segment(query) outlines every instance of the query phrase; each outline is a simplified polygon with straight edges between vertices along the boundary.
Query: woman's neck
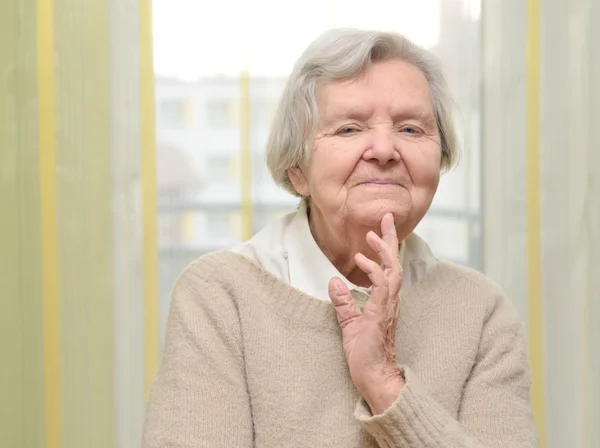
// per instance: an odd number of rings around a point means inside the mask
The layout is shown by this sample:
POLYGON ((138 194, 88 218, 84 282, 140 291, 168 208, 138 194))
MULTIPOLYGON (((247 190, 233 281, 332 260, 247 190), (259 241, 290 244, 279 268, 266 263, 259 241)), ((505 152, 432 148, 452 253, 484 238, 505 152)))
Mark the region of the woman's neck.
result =
POLYGON ((379 263, 378 254, 370 248, 366 241, 366 235, 371 230, 380 235, 380 229, 362 226, 337 217, 327 220, 319 210, 311 210, 307 206, 307 215, 312 235, 319 247, 339 272, 355 285, 366 287, 370 286, 371 282, 367 275, 357 266, 354 257, 358 252, 379 263))

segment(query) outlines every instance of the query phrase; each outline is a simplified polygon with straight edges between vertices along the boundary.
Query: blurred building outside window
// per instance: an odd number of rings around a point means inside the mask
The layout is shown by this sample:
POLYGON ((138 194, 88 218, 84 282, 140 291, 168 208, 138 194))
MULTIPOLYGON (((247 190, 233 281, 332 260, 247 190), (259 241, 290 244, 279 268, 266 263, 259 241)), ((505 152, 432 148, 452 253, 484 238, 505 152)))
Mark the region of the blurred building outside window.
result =
POLYGON ((204 111, 206 119, 206 124, 209 126, 219 128, 229 128, 234 129, 236 125, 236 109, 232 100, 226 99, 211 99, 206 102, 204 106, 204 111))
POLYGON ((212 154, 207 158, 206 169, 206 177, 208 182, 218 184, 227 184, 231 183, 233 179, 231 167, 233 156, 226 153, 224 154, 212 154))
POLYGON ((159 116, 161 125, 167 128, 180 128, 184 126, 185 120, 185 104, 184 100, 178 99, 168 99, 159 103, 159 116))

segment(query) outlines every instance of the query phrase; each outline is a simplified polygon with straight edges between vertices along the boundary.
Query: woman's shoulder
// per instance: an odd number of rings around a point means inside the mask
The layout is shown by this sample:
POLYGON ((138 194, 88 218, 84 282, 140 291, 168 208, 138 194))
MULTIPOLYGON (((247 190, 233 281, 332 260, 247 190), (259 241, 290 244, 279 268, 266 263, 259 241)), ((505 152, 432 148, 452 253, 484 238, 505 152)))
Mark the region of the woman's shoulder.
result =
POLYGON ((447 292, 446 297, 454 301, 459 301, 468 308, 484 308, 487 315, 499 312, 509 315, 514 318, 519 319, 518 314, 516 309, 505 293, 501 286, 481 272, 473 268, 449 262, 439 260, 429 276, 432 282, 440 282, 447 292))
POLYGON ((201 256, 189 264, 184 268, 175 281, 172 290, 171 299, 172 307, 186 309, 212 309, 216 314, 220 314, 224 307, 234 307, 239 300, 260 287, 261 278, 257 273, 258 267, 249 259, 241 255, 228 250, 219 250, 201 256))
POLYGON ((455 263, 442 260, 438 260, 436 264, 438 271, 438 275, 447 278, 448 280, 463 281, 474 287, 484 290, 488 290, 492 292, 500 292, 501 290, 499 285, 483 273, 471 267, 455 263))
POLYGON ((432 288, 454 289, 461 286, 470 290, 480 296, 504 295, 500 287, 493 281, 482 273, 468 266, 450 262, 438 258, 433 252, 425 240, 414 232, 405 239, 406 245, 406 267, 409 271, 409 277, 418 283, 423 283, 432 288))
POLYGON ((212 284, 219 283, 226 283, 235 279, 235 277, 243 277, 252 271, 257 269, 256 265, 253 261, 241 254, 228 250, 224 249, 205 254, 194 260, 183 270, 179 276, 178 281, 185 279, 197 279, 200 281, 212 284))

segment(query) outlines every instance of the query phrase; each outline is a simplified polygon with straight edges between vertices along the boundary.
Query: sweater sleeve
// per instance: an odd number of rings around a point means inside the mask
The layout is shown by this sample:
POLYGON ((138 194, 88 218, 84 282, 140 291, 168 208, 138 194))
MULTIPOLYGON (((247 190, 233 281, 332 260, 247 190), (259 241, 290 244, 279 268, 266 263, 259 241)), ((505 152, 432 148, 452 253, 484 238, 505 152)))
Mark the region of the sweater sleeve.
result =
POLYGON ((407 367, 401 367, 406 381, 395 402, 382 414, 373 416, 363 399, 358 403, 355 414, 364 429, 373 435, 381 448, 534 448, 538 446, 537 433, 529 400, 530 378, 522 328, 514 309, 504 297, 498 297, 495 307, 483 328, 477 359, 464 388, 457 420, 448 414, 423 387, 414 373, 407 367))
POLYGON ((208 448, 253 447, 252 419, 245 377, 240 325, 236 304, 215 280, 205 281, 188 268, 176 282, 173 293, 163 356, 159 370, 151 389, 147 410, 142 444, 143 448, 208 448))

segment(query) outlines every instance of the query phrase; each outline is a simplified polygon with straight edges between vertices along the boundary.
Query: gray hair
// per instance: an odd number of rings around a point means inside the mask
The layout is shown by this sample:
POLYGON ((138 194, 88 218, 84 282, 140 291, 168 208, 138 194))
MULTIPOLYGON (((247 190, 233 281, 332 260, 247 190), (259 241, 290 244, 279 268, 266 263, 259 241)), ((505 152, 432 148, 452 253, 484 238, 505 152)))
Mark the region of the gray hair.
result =
POLYGON ((453 115, 455 107, 437 59, 429 52, 397 33, 340 28, 327 31, 310 44, 297 61, 289 77, 273 121, 266 152, 267 165, 276 184, 294 195, 298 196, 288 176, 288 168, 305 167, 309 159, 318 123, 316 92, 318 86, 328 81, 347 80, 360 76, 375 62, 393 59, 400 59, 413 65, 423 73, 428 82, 432 97, 436 122, 441 139, 441 171, 447 171, 457 163, 459 155, 458 142, 453 115))

